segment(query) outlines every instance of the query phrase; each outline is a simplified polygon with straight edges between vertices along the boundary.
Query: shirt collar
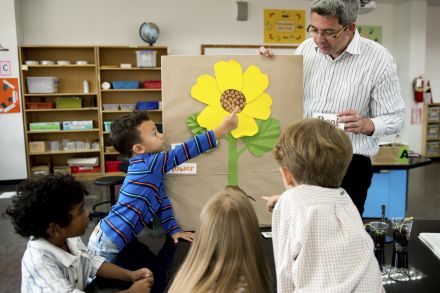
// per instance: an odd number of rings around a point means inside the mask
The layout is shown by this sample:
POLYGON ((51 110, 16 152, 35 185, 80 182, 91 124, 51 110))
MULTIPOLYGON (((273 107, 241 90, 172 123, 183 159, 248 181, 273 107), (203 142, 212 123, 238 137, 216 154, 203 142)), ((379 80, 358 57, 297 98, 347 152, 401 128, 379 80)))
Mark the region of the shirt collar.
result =
POLYGON ((30 239, 29 243, 29 247, 41 250, 49 251, 54 255, 56 259, 66 267, 71 266, 74 261, 79 258, 81 254, 76 245, 77 241, 77 237, 71 238, 66 239, 66 243, 71 253, 69 253, 58 247, 54 245, 45 239, 43 238, 34 239, 30 239))
MULTIPOLYGON (((360 35, 356 28, 355 31, 353 38, 343 53, 347 52, 353 55, 357 55, 361 53, 360 50, 360 35)), ((319 52, 319 48, 315 42, 313 41, 316 52, 319 52)))

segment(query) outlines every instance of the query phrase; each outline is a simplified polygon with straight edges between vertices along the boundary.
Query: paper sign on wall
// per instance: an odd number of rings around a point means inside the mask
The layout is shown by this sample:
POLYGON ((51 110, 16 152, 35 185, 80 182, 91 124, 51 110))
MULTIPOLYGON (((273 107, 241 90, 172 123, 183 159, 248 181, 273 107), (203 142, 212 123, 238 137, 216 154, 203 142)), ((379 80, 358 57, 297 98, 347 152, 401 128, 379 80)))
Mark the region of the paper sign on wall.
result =
POLYGON ((20 113, 20 102, 18 82, 18 78, 0 78, 0 114, 20 113))
POLYGON ((305 20, 305 10, 284 10, 264 9, 264 42, 267 43, 299 44, 305 40, 306 31, 305 20))

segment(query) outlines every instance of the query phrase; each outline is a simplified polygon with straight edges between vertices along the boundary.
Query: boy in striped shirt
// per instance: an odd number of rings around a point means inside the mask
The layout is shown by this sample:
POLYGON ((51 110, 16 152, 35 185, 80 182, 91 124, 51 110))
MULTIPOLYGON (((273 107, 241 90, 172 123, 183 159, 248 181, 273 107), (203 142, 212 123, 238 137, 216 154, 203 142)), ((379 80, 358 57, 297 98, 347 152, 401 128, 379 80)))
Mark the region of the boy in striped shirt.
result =
POLYGON ((216 141, 237 127, 238 120, 236 115, 238 108, 233 113, 226 117, 219 127, 194 137, 171 150, 165 152, 163 135, 157 130, 154 122, 150 120, 146 111, 135 112, 120 118, 111 124, 111 138, 115 149, 124 155, 130 157, 127 175, 120 190, 118 201, 112 208, 108 215, 100 221, 89 239, 89 249, 91 253, 99 254, 111 262, 115 263, 119 254, 143 229, 147 224, 152 223, 154 218, 159 218, 166 233, 177 243, 179 238, 192 242, 194 233, 182 231, 175 221, 170 201, 165 194, 164 175, 170 170, 188 160, 216 147, 216 141))

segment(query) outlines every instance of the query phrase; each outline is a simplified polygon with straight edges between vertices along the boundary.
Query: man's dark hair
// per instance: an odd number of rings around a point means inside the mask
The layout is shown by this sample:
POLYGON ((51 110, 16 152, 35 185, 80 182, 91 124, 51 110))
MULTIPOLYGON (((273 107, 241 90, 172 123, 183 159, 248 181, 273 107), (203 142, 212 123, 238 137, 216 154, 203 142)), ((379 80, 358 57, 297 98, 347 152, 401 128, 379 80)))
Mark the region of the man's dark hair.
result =
POLYGON ((35 179, 31 179, 24 181, 17 186, 17 195, 13 197, 12 203, 4 213, 10 217, 16 232, 25 237, 33 236, 37 238, 41 237, 48 238, 47 230, 51 222, 57 224, 61 227, 65 227, 69 225, 72 218, 71 211, 74 205, 81 203, 88 193, 84 186, 78 182, 70 175, 50 175, 35 179))
POLYGON ((147 111, 136 111, 120 118, 112 122, 111 127, 111 137, 112 143, 115 149, 120 153, 130 158, 132 154, 132 147, 136 144, 140 142, 140 137, 139 132, 137 128, 145 121, 149 121, 150 119, 147 111))

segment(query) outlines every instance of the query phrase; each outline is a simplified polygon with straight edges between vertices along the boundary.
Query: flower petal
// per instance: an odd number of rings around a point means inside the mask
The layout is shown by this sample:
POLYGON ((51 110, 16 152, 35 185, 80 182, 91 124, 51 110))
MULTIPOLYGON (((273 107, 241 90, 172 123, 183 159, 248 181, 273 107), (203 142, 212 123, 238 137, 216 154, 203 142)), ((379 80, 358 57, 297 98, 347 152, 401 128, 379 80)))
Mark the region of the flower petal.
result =
POLYGON ((254 119, 254 118, 248 116, 241 113, 237 113, 238 121, 238 127, 230 132, 234 138, 239 138, 243 136, 251 136, 255 135, 258 131, 258 127, 254 119))
POLYGON ((223 61, 218 62, 214 65, 214 69, 217 82, 221 93, 228 89, 234 89, 240 91, 242 90, 242 84, 243 86, 242 77, 242 68, 240 63, 235 60, 231 60, 227 62, 223 61))
POLYGON ((207 74, 205 74, 198 77, 195 85, 191 89, 191 96, 201 102, 212 106, 216 106, 221 107, 220 102, 220 97, 221 93, 217 85, 215 78, 207 74))
POLYGON ((243 86, 242 91, 246 98, 246 103, 250 103, 258 97, 265 91, 269 84, 269 79, 267 75, 262 73, 258 67, 251 65, 247 69, 243 75, 243 86))
POLYGON ((201 111, 197 118, 197 120, 198 124, 203 127, 209 130, 211 130, 219 126, 227 115, 229 115, 229 113, 224 110, 224 109, 220 107, 207 106, 206 108, 201 111))
POLYGON ((270 117, 271 113, 271 111, 270 107, 272 104, 272 99, 270 95, 266 93, 263 93, 256 99, 244 107, 241 113, 242 113, 251 117, 258 118, 256 119, 266 120, 270 117))

